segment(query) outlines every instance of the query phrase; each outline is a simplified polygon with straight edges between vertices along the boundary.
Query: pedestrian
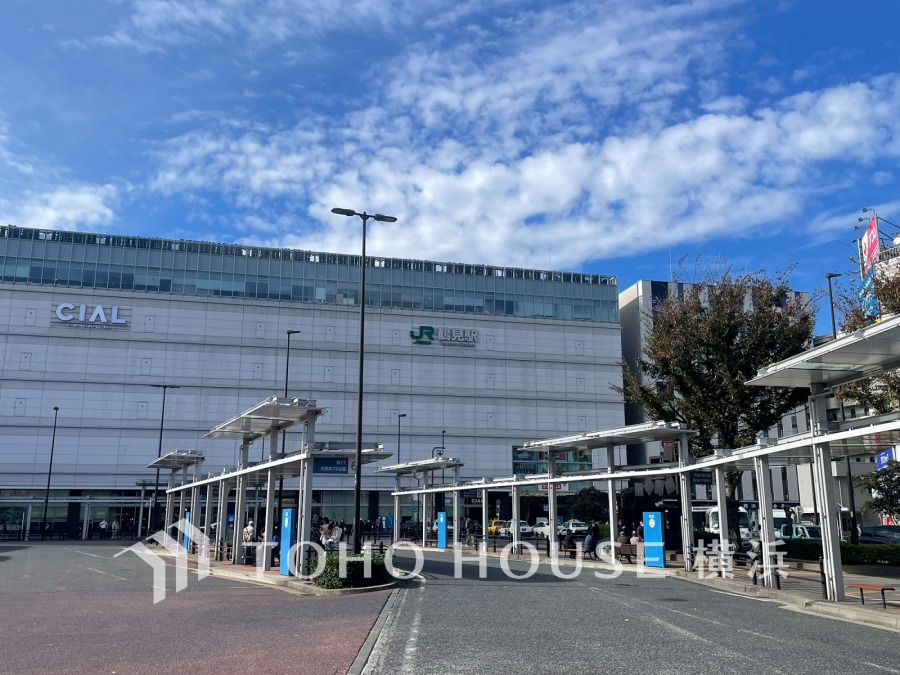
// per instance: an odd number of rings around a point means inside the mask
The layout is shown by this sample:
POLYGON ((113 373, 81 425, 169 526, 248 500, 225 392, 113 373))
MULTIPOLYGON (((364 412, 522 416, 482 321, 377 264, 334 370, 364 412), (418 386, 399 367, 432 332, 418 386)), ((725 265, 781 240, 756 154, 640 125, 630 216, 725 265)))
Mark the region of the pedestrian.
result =
POLYGON ((565 539, 564 548, 568 550, 568 557, 575 558, 576 556, 576 543, 573 530, 569 529, 566 534, 565 539))
POLYGON ((111 527, 112 537, 115 540, 119 538, 120 528, 120 524, 118 520, 114 519, 111 527))
POLYGON ((322 542, 320 534, 320 523, 313 523, 310 527, 309 535, 309 539, 310 543, 317 544, 321 546, 322 542))
POLYGON ((466 522, 466 544, 472 546, 473 548, 476 546, 475 535, 475 524, 472 519, 467 517, 466 522))
POLYGON ((590 531, 589 531, 585 538, 584 543, 584 549, 591 559, 596 558, 596 541, 590 531))
POLYGON ((244 529, 242 533, 242 539, 244 543, 248 543, 253 542, 254 538, 254 532, 253 521, 249 520, 247 525, 244 529))
POLYGON ((109 528, 108 522, 104 519, 99 523, 100 535, 100 539, 104 539, 107 537, 107 533, 109 528))
POLYGON ((637 531, 638 540, 641 542, 645 541, 644 540, 644 528, 642 522, 638 524, 637 531))
MULTIPOLYGON (((625 530, 621 530, 615 544, 620 545, 631 545, 629 539, 626 535, 625 530)), ((627 557, 628 564, 632 562, 630 554, 626 554, 619 557, 627 557)))

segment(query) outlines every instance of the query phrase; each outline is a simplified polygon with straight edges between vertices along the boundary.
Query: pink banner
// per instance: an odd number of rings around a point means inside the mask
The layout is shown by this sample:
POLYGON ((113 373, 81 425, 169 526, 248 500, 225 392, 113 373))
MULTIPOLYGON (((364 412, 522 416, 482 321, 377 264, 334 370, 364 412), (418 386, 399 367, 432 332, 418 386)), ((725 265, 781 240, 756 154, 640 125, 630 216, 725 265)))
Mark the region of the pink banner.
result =
POLYGON ((870 221, 865 233, 862 243, 862 247, 864 268, 864 273, 867 273, 876 260, 878 252, 878 239, 877 216, 873 216, 870 221))

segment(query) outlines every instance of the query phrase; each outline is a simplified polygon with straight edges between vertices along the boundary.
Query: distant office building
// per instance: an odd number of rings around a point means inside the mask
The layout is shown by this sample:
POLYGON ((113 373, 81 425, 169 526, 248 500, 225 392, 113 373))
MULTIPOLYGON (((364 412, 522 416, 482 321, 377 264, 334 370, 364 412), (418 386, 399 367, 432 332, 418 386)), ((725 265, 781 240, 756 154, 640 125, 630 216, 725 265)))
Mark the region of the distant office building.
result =
MULTIPOLYGON (((154 478, 146 465, 157 457, 163 391, 150 385, 178 385, 167 393, 162 450, 200 450, 206 458, 204 473, 237 464, 238 443, 201 438, 210 429, 270 395, 283 395, 287 330, 302 330, 291 338, 289 394, 316 400, 327 412, 317 423, 316 440, 355 441, 360 256, 128 236, 34 230, 0 226, 0 439, 0 516, 11 530, 26 519, 39 524, 47 477, 54 406, 59 406, 50 506, 55 529, 74 529, 82 522, 136 518, 137 481, 154 478)), ((464 460, 464 479, 538 472, 544 458, 519 452, 524 441, 622 425, 624 404, 609 385, 621 383, 621 344, 616 277, 372 256, 367 259, 367 303, 364 446, 378 442, 396 454, 390 462, 426 458, 445 440, 445 455, 464 460)), ((314 502, 322 515, 352 521, 352 475, 317 477, 314 502)), ((390 513, 392 480, 364 471, 363 519, 390 513)), ((570 469, 592 468, 593 457, 570 457, 570 469)), ((301 448, 303 430, 288 434, 287 452, 301 448)), ((251 461, 269 453, 258 443, 250 449, 251 461)), ((492 495, 508 513, 508 495, 492 495)), ((424 517, 409 504, 405 516, 424 517)))

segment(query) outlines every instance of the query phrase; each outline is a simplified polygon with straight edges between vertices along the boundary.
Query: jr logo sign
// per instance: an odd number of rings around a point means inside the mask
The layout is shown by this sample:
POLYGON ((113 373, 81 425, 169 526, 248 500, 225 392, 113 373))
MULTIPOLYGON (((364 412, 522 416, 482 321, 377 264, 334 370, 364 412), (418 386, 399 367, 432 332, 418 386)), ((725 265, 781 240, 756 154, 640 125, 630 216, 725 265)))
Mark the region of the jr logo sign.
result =
POLYGON ((477 340, 477 331, 474 329, 469 329, 442 327, 434 328, 436 327, 420 325, 418 331, 410 330, 410 337, 415 344, 430 345, 435 342, 445 346, 455 346, 474 347, 477 340))
POLYGON ((417 334, 414 330, 410 330, 410 336, 415 344, 420 344, 427 345, 431 344, 434 339, 434 328, 430 326, 419 326, 419 330, 417 334))

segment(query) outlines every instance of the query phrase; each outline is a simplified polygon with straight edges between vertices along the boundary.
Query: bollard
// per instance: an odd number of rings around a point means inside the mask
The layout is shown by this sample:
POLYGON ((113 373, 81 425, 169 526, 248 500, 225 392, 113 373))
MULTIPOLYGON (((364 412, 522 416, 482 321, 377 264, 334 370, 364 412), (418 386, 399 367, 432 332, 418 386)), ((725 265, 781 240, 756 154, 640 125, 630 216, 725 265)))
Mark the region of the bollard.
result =
POLYGON ((384 554, 384 545, 383 541, 379 541, 379 554, 382 555, 384 554))
POLYGON ((779 569, 777 565, 777 561, 773 562, 773 558, 776 556, 770 556, 770 568, 773 574, 776 589, 781 591, 781 581, 779 573, 779 569))
POLYGON ((820 578, 822 589, 822 595, 823 599, 828 599, 827 588, 827 582, 825 573, 824 568, 824 559, 820 555, 819 562, 820 578))

